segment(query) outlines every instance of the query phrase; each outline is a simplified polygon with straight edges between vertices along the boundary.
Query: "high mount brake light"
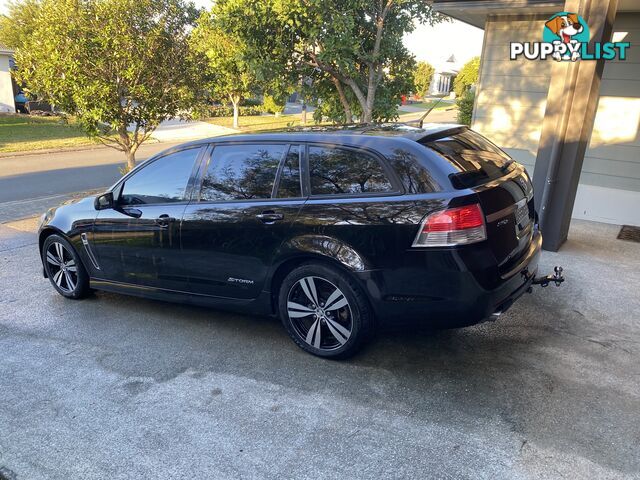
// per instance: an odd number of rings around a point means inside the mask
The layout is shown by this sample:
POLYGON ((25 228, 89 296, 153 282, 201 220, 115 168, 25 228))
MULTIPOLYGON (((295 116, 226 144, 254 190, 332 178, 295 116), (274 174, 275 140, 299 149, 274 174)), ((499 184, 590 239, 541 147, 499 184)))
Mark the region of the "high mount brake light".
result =
POLYGON ((438 247, 464 245, 479 242, 486 239, 486 231, 483 211, 478 203, 467 206, 452 208, 430 214, 422 221, 419 232, 413 243, 412 247, 438 247))

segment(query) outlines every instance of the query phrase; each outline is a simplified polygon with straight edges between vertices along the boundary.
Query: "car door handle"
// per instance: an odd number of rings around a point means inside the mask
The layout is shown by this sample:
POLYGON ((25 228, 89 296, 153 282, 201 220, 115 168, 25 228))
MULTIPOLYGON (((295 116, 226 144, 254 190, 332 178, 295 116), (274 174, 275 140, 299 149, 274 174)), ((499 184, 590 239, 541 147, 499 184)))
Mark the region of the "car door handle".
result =
POLYGON ((283 219, 285 215, 271 211, 266 211, 256 215, 256 219, 257 218, 263 222, 269 224, 283 219))
POLYGON ((161 227, 165 227, 164 228, 168 227, 170 223, 176 220, 175 218, 171 217, 167 214, 163 214, 156 218, 155 223, 161 227))

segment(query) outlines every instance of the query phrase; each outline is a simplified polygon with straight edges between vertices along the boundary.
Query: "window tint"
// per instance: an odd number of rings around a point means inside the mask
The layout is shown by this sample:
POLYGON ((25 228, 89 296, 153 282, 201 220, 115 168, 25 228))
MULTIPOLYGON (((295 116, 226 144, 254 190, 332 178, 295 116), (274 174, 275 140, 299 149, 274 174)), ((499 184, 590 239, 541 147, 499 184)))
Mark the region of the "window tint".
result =
POLYGON ((279 164, 286 150, 287 145, 263 145, 249 144, 245 145, 215 146, 202 185, 200 201, 218 201, 260 199, 271 198, 274 182, 279 164))
POLYGON ((178 202, 186 200, 185 195, 187 186, 194 164, 201 148, 192 148, 164 156, 143 167, 125 182, 119 202, 124 205, 133 205, 167 203, 178 202))
POLYGON ((302 196, 300 179, 299 156, 299 146, 294 145, 291 146, 285 159, 280 177, 279 185, 277 193, 277 198, 296 198, 302 196))
POLYGON ((410 152, 401 148, 398 148, 393 150, 393 154, 386 156, 387 161, 391 164, 398 178, 408 193, 428 193, 441 190, 441 186, 426 167, 421 164, 420 160, 417 156, 410 152))
POLYGON ((497 147, 479 134, 470 130, 464 130, 462 132, 429 142, 424 144, 436 151, 449 161, 453 167, 459 171, 452 179, 456 188, 466 188, 476 186, 501 177, 508 171, 510 157, 497 147))
POLYGON ((309 164, 311 187, 311 191, 313 195, 374 193, 392 191, 392 185, 386 177, 381 164, 372 156, 358 151, 337 148, 309 147, 309 164))

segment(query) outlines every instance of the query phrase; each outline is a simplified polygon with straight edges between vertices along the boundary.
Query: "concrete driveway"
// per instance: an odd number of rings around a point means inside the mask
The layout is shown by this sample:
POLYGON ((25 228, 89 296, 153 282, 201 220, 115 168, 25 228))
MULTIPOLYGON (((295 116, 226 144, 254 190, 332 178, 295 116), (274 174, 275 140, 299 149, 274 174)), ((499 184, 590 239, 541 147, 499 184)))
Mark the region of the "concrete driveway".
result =
POLYGON ((99 293, 85 301, 68 301, 57 295, 40 273, 34 235, 0 226, 0 479, 63 479, 372 478, 526 479, 531 478, 640 478, 640 321, 640 244, 615 240, 615 227, 575 221, 569 241, 560 254, 545 253, 541 261, 545 270, 562 263, 569 281, 561 288, 539 289, 516 304, 498 323, 435 333, 420 330, 384 333, 356 358, 346 362, 322 361, 298 350, 274 320, 99 293))

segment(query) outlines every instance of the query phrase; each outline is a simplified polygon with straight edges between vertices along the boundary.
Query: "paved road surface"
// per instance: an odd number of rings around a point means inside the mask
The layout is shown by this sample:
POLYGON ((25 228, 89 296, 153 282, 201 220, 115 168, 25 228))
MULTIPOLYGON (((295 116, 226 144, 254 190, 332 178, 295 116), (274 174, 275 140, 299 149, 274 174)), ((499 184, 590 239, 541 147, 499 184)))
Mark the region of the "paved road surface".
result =
POLYGON ((544 253, 542 263, 547 270, 557 263, 565 265, 568 281, 562 288, 548 287, 524 298, 497 323, 432 334, 413 331, 383 335, 353 360, 346 362, 325 361, 306 354, 292 344, 277 321, 101 293, 83 301, 64 300, 42 278, 33 234, 21 234, 0 225, 0 476, 21 480, 120 479, 402 479, 628 479, 639 478, 640 400, 640 296, 640 244, 615 240, 616 228, 576 221, 562 254, 544 253))
MULTIPOLYGON (((125 162, 123 153, 110 148, 98 148, 94 149, 17 156, 0 158, 0 223, 41 213, 51 206, 59 204, 74 193, 94 189, 99 189, 110 186, 120 177, 119 169, 125 162)), ((178 143, 156 143, 143 145, 138 152, 137 158, 139 162, 178 143)))

